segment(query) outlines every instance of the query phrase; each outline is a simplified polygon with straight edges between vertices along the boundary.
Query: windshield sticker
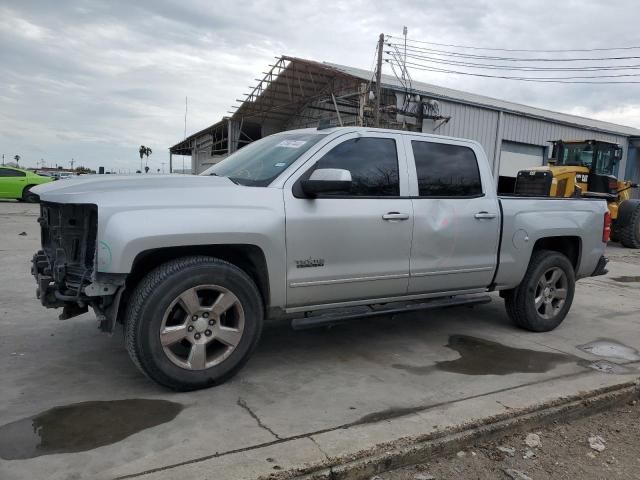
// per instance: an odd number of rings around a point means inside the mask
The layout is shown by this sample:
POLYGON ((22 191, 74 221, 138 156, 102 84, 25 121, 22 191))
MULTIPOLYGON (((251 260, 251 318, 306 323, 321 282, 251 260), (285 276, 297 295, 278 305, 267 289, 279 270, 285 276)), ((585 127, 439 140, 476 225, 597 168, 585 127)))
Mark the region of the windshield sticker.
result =
POLYGON ((292 148, 296 149, 301 147, 302 146, 307 142, 303 140, 284 140, 274 146, 278 147, 291 148, 292 148))
POLYGON ((286 163, 284 162, 278 162, 280 163, 276 163, 275 162, 274 167, 282 167, 286 166, 286 163))

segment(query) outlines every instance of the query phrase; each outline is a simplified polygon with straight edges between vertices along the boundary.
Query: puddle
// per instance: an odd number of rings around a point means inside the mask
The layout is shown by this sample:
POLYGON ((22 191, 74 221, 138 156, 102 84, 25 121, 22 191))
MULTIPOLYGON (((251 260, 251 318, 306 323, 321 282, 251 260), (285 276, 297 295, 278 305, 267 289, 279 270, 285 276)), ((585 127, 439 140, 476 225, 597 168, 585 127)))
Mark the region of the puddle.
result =
POLYGON ((579 365, 604 373, 611 374, 622 374, 629 373, 632 371, 625 367, 606 360, 600 360, 593 362, 588 361, 584 360, 584 361, 579 362, 579 365))
POLYGON ((415 374, 425 374, 435 369, 455 373, 469 375, 506 375, 516 373, 541 373, 549 371, 558 364, 575 361, 575 357, 557 353, 510 347, 492 341, 465 335, 450 335, 447 347, 460 353, 460 358, 449 361, 438 361, 435 365, 426 367, 396 364, 392 366, 415 374))
POLYGON ((626 283, 640 282, 640 276, 621 276, 619 277, 612 277, 612 280, 619 282, 626 283))
POLYGON ((56 453, 67 453, 84 451, 115 443, 139 431, 173 420, 183 408, 181 404, 163 400, 129 399, 125 400, 83 402, 66 406, 56 407, 33 416, 0 426, 0 457, 7 460, 26 459, 56 453))
POLYGON ((587 344, 578 346, 577 348, 591 354, 602 357, 617 358, 632 361, 639 361, 640 357, 637 350, 621 343, 615 340, 601 339, 587 344))

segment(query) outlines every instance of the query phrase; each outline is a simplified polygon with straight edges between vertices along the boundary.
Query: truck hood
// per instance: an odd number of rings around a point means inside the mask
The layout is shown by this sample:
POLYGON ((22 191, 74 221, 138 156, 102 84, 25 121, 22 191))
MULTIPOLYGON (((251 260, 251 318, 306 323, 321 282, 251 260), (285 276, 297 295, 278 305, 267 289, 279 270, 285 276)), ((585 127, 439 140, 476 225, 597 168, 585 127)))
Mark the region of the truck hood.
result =
POLYGON ((61 203, 84 203, 95 204, 99 206, 152 205, 156 206, 204 203, 216 193, 224 191, 249 189, 256 190, 252 187, 244 187, 235 184, 226 177, 182 175, 151 175, 117 176, 96 175, 89 177, 83 177, 61 180, 45 184, 32 188, 33 192, 39 195, 42 201, 61 203))

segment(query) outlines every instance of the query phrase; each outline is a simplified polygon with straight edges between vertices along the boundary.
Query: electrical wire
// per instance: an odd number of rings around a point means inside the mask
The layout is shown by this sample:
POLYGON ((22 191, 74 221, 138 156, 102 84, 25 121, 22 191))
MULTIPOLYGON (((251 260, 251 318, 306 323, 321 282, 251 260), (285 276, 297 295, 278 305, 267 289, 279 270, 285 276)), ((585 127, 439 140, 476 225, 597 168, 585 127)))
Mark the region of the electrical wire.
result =
MULTIPOLYGON (((538 57, 534 58, 514 57, 504 57, 484 55, 469 54, 449 51, 411 46, 407 46, 407 50, 413 53, 429 53, 427 54, 449 57, 455 57, 471 59, 486 60, 495 60, 507 62, 566 62, 589 61, 617 60, 640 59, 640 56, 599 57, 563 58, 554 58, 538 57)), ((391 42, 386 42, 386 45, 393 47, 400 47, 404 48, 403 44, 391 42)))
MULTIPOLYGON (((640 46, 610 47, 582 49, 508 49, 504 48, 482 47, 431 42, 417 40, 407 39, 407 42, 432 45, 444 47, 461 48, 466 49, 492 51, 519 52, 546 53, 558 53, 581 52, 608 51, 640 49, 640 46)), ((399 39, 401 38, 391 35, 385 35, 385 38, 390 38, 399 39)))
MULTIPOLYGON (((502 65, 482 63, 469 62, 419 55, 407 54, 407 57, 417 60, 422 60, 431 63, 437 63, 447 65, 460 66, 472 68, 517 71, 548 71, 552 72, 577 71, 588 71, 633 70, 640 69, 640 64, 624 65, 587 66, 577 67, 552 67, 530 66, 520 66, 502 65)), ((391 55, 395 55, 395 53, 389 50, 384 52, 391 55)))
MULTIPOLYGON (((521 77, 497 75, 492 75, 479 73, 465 72, 453 70, 443 69, 436 67, 430 67, 422 65, 413 64, 413 68, 420 70, 452 74, 480 77, 522 81, 544 83, 556 83, 579 84, 640 84, 640 81, 581 81, 578 79, 601 78, 614 78, 628 76, 640 76, 640 74, 601 76, 567 77, 521 77)), ((394 63, 399 66, 398 60, 392 59, 384 59, 388 63, 394 63)))
POLYGON ((367 87, 367 91, 370 91, 371 85, 372 85, 375 74, 374 65, 376 64, 376 60, 379 46, 377 42, 375 50, 370 71, 372 72, 371 78, 369 80, 367 87))

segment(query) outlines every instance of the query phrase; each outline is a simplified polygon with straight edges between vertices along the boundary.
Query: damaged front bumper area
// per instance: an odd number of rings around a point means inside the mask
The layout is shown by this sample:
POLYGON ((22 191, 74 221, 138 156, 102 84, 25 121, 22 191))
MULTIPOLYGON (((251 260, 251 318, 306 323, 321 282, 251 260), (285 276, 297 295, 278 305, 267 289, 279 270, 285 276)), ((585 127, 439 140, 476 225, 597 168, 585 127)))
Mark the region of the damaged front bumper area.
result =
POLYGON ((88 311, 89 305, 93 308, 103 330, 110 331, 114 327, 112 322, 114 302, 118 300, 123 289, 124 276, 103 274, 99 280, 95 271, 97 230, 97 206, 87 204, 61 204, 42 202, 39 221, 41 228, 41 249, 33 256, 31 272, 37 283, 36 296, 46 308, 63 308, 59 318, 62 320, 74 317, 88 311))

